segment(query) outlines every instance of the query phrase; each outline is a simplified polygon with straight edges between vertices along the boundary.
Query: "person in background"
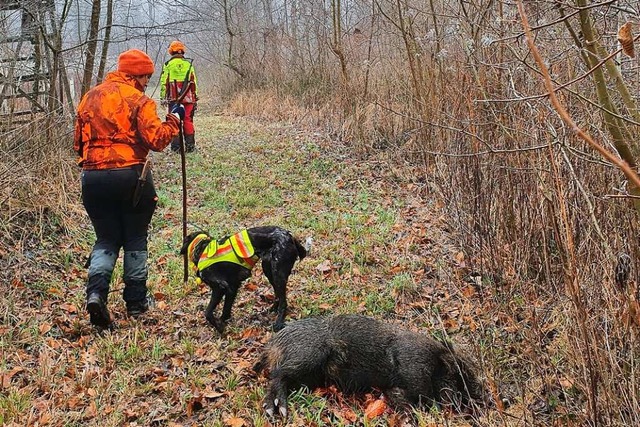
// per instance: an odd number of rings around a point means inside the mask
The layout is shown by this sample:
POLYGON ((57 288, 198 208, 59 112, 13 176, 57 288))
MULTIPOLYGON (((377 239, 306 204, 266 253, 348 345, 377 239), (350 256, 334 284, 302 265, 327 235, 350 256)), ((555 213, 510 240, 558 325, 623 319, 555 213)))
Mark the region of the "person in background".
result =
POLYGON ((123 268, 124 284, 123 297, 129 315, 135 316, 147 311, 153 301, 147 294, 147 245, 148 227, 156 207, 157 197, 150 171, 146 176, 146 182, 140 179, 149 150, 162 151, 179 132, 180 121, 184 116, 184 108, 179 104, 174 106, 164 122, 158 117, 156 103, 144 93, 155 66, 148 54, 133 48, 119 55, 117 71, 109 73, 104 82, 89 90, 83 97, 77 109, 74 138, 74 149, 79 156, 78 163, 82 168, 81 177, 82 200, 95 232, 96 240, 88 262, 88 278, 86 286, 86 307, 93 325, 103 328, 110 327, 111 319, 107 306, 107 298, 114 267, 121 248, 124 250, 123 268), (142 183, 140 190, 136 190, 139 181, 142 183), (134 192, 140 197, 134 202, 134 192))
MULTIPOLYGON (((164 65, 160 80, 161 87, 160 94, 162 101, 168 104, 169 110, 171 110, 179 98, 185 109, 185 115, 183 123, 183 128, 185 147, 185 152, 193 152, 195 149, 195 131, 193 122, 193 118, 197 107, 198 96, 197 95, 197 81, 195 69, 193 65, 193 61, 184 57, 186 50, 185 45, 179 41, 174 41, 169 44, 168 53, 172 56, 164 65)), ((180 142, 177 137, 171 143, 171 150, 177 153, 180 149, 180 142)))

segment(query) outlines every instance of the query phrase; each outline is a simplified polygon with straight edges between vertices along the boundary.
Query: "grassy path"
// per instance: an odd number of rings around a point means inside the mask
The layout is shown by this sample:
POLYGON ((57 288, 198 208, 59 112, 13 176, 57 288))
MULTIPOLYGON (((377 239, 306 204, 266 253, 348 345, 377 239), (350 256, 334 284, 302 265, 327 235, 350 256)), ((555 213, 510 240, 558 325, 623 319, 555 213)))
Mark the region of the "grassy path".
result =
MULTIPOLYGON (((63 249, 55 256, 65 279, 24 285, 21 290, 7 295, 3 325, 0 408, 0 424, 13 425, 119 426, 130 425, 267 426, 260 407, 266 381, 255 378, 251 370, 275 316, 267 311, 274 294, 258 267, 237 297, 231 321, 223 338, 206 324, 202 313, 210 292, 190 279, 186 288, 182 282, 182 260, 177 254, 181 240, 181 197, 179 156, 168 153, 154 154, 154 178, 160 197, 150 236, 150 286, 159 301, 155 311, 138 320, 127 319, 120 292, 110 294, 109 306, 118 328, 99 336, 92 331, 84 311, 82 258, 90 249, 90 226, 85 217, 79 219, 63 249)), ((469 332, 472 310, 457 283, 456 268, 462 261, 447 243, 444 219, 437 216, 436 203, 425 197, 425 187, 388 169, 384 162, 359 163, 347 156, 342 148, 321 137, 281 125, 262 125, 246 120, 201 114, 196 122, 199 151, 188 156, 190 230, 201 227, 217 237, 250 226, 273 224, 287 228, 300 238, 313 237, 314 243, 310 257, 297 264, 289 284, 290 319, 324 314, 360 312, 380 318, 400 320, 413 327, 436 326, 436 331, 469 332)), ((333 393, 313 394, 304 392, 292 396, 289 425, 363 425, 366 397, 355 399, 333 393)), ((440 419, 441 415, 418 412, 417 417, 424 426, 440 419)), ((387 413, 366 425, 388 425, 398 418, 387 413)), ((120 278, 111 289, 122 288, 120 278)), ((115 276, 121 277, 121 262, 115 276)))

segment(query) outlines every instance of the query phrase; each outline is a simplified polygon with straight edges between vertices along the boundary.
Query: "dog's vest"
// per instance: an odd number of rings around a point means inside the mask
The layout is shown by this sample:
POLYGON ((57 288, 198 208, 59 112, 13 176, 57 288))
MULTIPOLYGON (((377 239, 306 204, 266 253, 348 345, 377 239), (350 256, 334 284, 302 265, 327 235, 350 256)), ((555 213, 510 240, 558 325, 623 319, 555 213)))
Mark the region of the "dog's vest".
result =
POLYGON ((253 246, 249 238, 247 230, 245 229, 231 236, 220 243, 215 240, 211 240, 202 253, 196 263, 192 258, 193 251, 199 242, 208 237, 204 234, 197 235, 189 246, 187 251, 189 260, 193 268, 196 272, 204 269, 216 263, 223 262, 231 262, 237 264, 250 270, 254 267, 258 260, 253 246))

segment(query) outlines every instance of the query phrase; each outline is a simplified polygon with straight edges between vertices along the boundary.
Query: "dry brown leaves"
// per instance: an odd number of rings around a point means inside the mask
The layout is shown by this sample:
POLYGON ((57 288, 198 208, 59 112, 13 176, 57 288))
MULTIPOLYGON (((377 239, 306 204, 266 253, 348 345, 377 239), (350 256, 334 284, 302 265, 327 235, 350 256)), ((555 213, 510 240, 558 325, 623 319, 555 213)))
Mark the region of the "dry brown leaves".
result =
POLYGON ((621 26, 618 32, 617 38, 622 47, 623 51, 627 56, 631 57, 635 57, 634 42, 632 30, 632 26, 631 22, 627 22, 621 26))

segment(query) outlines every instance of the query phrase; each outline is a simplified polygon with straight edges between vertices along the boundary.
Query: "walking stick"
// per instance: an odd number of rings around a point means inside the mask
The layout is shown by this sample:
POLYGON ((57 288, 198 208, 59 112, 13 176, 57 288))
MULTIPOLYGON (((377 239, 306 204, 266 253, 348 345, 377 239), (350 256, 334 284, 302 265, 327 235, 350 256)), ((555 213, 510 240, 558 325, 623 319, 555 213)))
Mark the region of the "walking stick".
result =
MULTIPOLYGON (((179 133, 179 137, 181 161, 182 189, 182 226, 183 242, 186 242, 187 232, 187 197, 186 174, 186 163, 185 144, 183 128, 183 118, 180 118, 179 133)), ((186 80, 179 92, 178 89, 178 82, 174 79, 173 84, 174 91, 176 98, 171 102, 178 104, 183 101, 192 83, 186 80)), ((188 280, 188 253, 185 252, 183 260, 183 283, 186 287, 188 280)), ((189 76, 187 73, 187 80, 189 76)))
MULTIPOLYGON (((187 198, 186 175, 186 164, 185 145, 183 129, 183 121, 181 118, 180 123, 179 135, 180 145, 181 163, 182 185, 182 226, 183 242, 186 242, 187 230, 187 198)), ((183 283, 186 287, 188 280, 188 254, 185 250, 183 261, 183 283)))

